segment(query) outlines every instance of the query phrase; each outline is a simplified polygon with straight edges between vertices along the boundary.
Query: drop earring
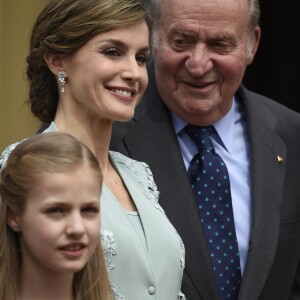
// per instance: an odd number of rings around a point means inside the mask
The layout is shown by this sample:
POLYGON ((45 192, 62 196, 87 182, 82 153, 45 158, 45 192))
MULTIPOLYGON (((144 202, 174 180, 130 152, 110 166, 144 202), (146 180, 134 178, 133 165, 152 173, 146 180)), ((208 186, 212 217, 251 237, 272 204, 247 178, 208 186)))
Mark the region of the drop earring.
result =
POLYGON ((57 76, 58 80, 61 84, 61 92, 64 93, 65 89, 64 89, 66 74, 64 71, 60 71, 57 76))

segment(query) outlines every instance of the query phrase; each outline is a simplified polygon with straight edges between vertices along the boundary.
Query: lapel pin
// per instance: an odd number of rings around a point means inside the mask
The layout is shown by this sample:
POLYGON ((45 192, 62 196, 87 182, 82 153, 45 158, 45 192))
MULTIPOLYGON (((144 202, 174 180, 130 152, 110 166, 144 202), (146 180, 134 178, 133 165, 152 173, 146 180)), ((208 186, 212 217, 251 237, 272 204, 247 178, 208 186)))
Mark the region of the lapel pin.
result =
POLYGON ((279 154, 277 157, 277 161, 280 163, 283 163, 283 156, 282 158, 279 154))

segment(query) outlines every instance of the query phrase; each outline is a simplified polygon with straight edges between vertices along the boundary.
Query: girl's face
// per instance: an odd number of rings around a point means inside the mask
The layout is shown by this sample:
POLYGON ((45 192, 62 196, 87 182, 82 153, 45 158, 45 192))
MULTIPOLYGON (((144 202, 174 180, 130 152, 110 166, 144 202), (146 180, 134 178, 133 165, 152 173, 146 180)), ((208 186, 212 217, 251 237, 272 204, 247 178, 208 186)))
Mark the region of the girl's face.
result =
POLYGON ((82 269, 94 252, 99 241, 100 227, 99 204, 99 199, 101 188, 101 183, 96 173, 84 164, 71 172, 63 173, 51 173, 40 175, 38 183, 33 188, 26 199, 24 212, 19 216, 10 217, 8 223, 17 226, 20 236, 22 251, 23 271, 30 274, 44 274, 73 273, 82 269))
POLYGON ((125 121, 131 119, 134 113, 134 109, 140 100, 148 84, 148 79, 146 67, 146 63, 150 52, 149 47, 149 32, 148 27, 145 21, 141 21, 134 25, 112 30, 98 35, 90 40, 73 55, 63 60, 63 67, 67 77, 65 87, 65 92, 61 96, 60 101, 67 103, 73 115, 79 117, 86 116, 86 120, 93 120, 98 118, 113 121, 125 121))

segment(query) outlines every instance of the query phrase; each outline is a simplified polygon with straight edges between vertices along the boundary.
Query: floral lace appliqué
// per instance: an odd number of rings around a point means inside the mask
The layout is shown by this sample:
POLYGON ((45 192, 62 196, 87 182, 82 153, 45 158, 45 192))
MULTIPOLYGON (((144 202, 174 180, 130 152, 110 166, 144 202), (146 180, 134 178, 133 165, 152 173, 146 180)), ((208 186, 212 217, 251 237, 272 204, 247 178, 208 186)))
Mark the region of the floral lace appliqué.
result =
MULTIPOLYGON (((101 229, 100 234, 101 242, 105 261, 108 273, 110 276, 111 269, 112 271, 115 267, 115 266, 111 264, 112 258, 113 256, 117 255, 117 246, 115 240, 114 241, 114 236, 112 232, 105 229, 101 229)), ((118 291, 117 287, 112 283, 111 282, 111 287, 114 297, 115 300, 125 300, 125 296, 121 295, 118 291)))
POLYGON ((115 300, 126 300, 125 297, 126 296, 121 295, 117 290, 116 286, 113 284, 111 284, 111 289, 113 293, 113 295, 115 300))
POLYGON ((110 151, 112 157, 115 162, 123 164, 135 174, 137 178, 139 184, 141 185, 143 192, 147 199, 149 199, 155 207, 164 213, 163 208, 159 205, 158 201, 159 197, 159 192, 155 183, 153 177, 152 173, 149 167, 146 163, 137 161, 130 158, 118 152, 110 151))

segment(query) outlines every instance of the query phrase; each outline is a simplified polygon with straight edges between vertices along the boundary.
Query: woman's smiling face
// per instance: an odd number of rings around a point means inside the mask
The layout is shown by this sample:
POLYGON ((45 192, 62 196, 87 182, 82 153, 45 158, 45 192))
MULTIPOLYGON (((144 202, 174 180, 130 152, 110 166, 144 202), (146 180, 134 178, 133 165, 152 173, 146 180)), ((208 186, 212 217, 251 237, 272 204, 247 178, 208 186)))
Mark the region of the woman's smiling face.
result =
POLYGON ((61 96, 61 100, 66 101, 73 106, 73 113, 86 113, 89 117, 121 121, 125 121, 131 119, 134 113, 134 109, 140 100, 148 84, 148 79, 146 67, 147 60, 150 53, 149 44, 149 30, 145 20, 133 25, 112 30, 98 35, 90 40, 73 55, 63 60, 63 64, 64 70, 67 76, 65 87, 65 92, 61 96))

